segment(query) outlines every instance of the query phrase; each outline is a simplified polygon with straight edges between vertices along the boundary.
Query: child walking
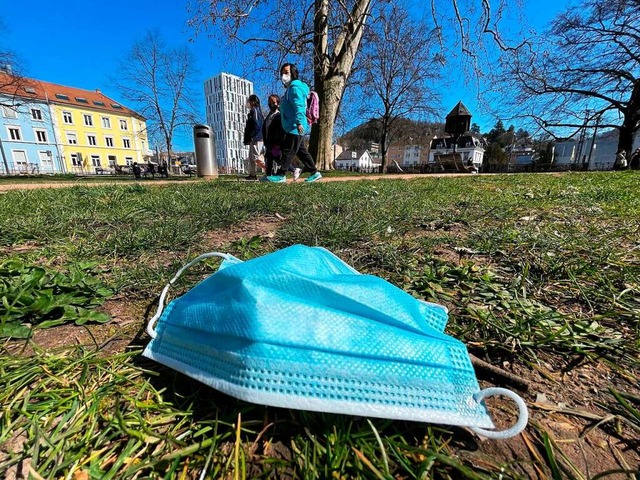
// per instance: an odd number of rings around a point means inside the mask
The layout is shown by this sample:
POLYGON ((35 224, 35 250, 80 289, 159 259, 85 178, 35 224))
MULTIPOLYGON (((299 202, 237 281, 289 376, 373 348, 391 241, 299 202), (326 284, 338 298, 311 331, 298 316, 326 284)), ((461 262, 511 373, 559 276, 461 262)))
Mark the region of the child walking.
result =
POLYGON ((253 94, 248 98, 246 107, 249 111, 246 122, 244 132, 244 145, 249 145, 249 154, 248 158, 249 168, 249 174, 245 180, 257 180, 256 171, 257 173, 257 166, 262 148, 263 142, 263 132, 262 128, 264 120, 263 114, 260 107, 260 101, 257 95, 253 94))

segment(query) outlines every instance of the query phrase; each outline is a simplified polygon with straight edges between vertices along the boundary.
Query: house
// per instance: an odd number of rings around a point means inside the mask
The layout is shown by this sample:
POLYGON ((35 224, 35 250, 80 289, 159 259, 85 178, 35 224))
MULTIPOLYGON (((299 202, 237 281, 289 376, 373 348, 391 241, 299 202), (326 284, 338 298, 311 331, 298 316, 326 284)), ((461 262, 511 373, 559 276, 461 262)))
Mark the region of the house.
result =
POLYGON ((356 150, 344 150, 336 159, 335 164, 336 164, 335 168, 339 170, 364 171, 372 171, 380 165, 374 162, 368 150, 354 151, 356 150))
MULTIPOLYGON (((96 90, 86 90, 33 79, 24 79, 19 85, 0 89, 0 100, 2 104, 0 138, 10 171, 5 173, 36 173, 100 173, 109 168, 143 162, 144 155, 148 154, 148 147, 145 118, 96 90)), ((0 82, 3 86, 11 82, 0 82)))
MULTIPOLYGON (((554 159, 553 163, 556 168, 561 169, 585 168, 588 170, 612 170, 618 148, 618 143, 619 135, 618 130, 614 129, 596 136, 588 138, 584 136, 578 139, 573 139, 556 143, 554 147, 554 159)), ((640 147, 640 131, 635 135, 634 144, 634 148, 640 147)))
POLYGON ((485 140, 477 134, 468 132, 458 138, 457 144, 452 137, 446 134, 442 136, 435 136, 431 143, 431 150, 429 156, 429 165, 437 170, 449 170, 466 171, 472 167, 479 169, 483 161, 486 144, 485 140))

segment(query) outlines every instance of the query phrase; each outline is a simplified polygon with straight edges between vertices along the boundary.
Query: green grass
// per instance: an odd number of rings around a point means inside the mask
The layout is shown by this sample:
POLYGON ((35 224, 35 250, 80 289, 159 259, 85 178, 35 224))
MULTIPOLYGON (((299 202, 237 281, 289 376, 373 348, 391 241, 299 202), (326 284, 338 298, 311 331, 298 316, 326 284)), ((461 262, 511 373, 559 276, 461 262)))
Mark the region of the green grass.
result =
MULTIPOLYGON (((614 470, 633 471, 640 432, 638 373, 640 366, 640 177, 633 172, 592 174, 481 176, 400 181, 373 181, 286 185, 269 185, 228 181, 188 183, 157 187, 133 184, 90 188, 79 186, 61 190, 13 191, 0 195, 0 260, 67 275, 84 262, 98 263, 91 275, 119 298, 150 305, 172 273, 189 259, 214 247, 246 259, 296 243, 325 246, 362 271, 379 275, 418 297, 446 304, 452 312, 447 332, 463 340, 473 353, 499 366, 508 361, 533 382, 548 381, 562 389, 561 373, 585 365, 603 374, 607 381, 584 379, 585 389, 566 400, 565 416, 573 420, 591 418, 577 442, 578 450, 593 451, 592 434, 612 441, 625 462, 585 468, 569 444, 548 429, 537 409, 516 456, 477 443, 467 431, 453 428, 267 408, 234 401, 179 374, 139 357, 146 338, 135 339, 127 351, 107 354, 90 347, 74 347, 22 357, 6 350, 0 357, 0 376, 5 386, 0 392, 0 471, 23 469, 28 458, 35 478, 178 478, 471 478, 606 478, 615 478, 614 470), (273 239, 249 232, 244 237, 211 245, 209 234, 218 229, 276 214, 285 218, 273 239), (589 401, 597 410, 572 409, 591 388, 597 390, 589 401)), ((211 265, 197 270, 182 283, 184 288, 211 272, 211 265)))

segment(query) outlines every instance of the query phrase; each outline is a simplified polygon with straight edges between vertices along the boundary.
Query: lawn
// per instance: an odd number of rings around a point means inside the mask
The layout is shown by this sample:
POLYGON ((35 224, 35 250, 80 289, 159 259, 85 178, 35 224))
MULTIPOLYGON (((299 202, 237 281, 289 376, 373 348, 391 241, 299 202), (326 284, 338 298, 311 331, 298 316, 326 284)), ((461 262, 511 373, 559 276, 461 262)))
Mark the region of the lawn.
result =
MULTIPOLYGON (((636 172, 545 175, 516 175, 276 185, 225 181, 180 183, 158 186, 139 184, 0 192, 0 336, 0 407, 0 477, 13 478, 128 479, 138 478, 471 479, 500 478, 637 479, 640 456, 640 176, 636 172), (508 441, 485 441, 463 428, 277 409, 239 402, 139 356, 148 340, 143 327, 164 284, 180 266, 204 251, 218 250, 246 259, 297 243, 325 246, 364 273, 379 275, 417 297, 446 305, 451 312, 447 332, 465 342, 473 355, 519 378, 530 387, 522 394, 530 407, 531 421, 524 433, 508 441)), ((513 419, 515 408, 509 401, 492 401, 489 406, 501 426, 513 419)), ((179 284, 182 291, 213 272, 218 262, 212 261, 194 270, 179 284)), ((507 381, 480 372, 481 386, 502 385, 507 381)))

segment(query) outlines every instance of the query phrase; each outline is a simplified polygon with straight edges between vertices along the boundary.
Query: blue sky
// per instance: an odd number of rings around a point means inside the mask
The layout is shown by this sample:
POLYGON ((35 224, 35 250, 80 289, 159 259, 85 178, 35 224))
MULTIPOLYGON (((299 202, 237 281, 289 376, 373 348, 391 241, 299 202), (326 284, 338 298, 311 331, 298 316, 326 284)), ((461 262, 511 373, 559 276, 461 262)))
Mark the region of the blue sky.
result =
MULTIPOLYGON (((186 8, 186 0, 111 0, 107 2, 87 2, 83 0, 69 0, 52 3, 48 0, 32 0, 28 2, 2 0, 0 19, 7 29, 0 33, 0 47, 12 49, 21 60, 26 75, 48 81, 88 89, 98 89, 117 100, 121 95, 111 86, 110 79, 117 75, 118 64, 127 54, 132 43, 143 37, 148 30, 158 29, 169 43, 185 44, 191 40, 190 46, 197 59, 199 72, 197 90, 201 97, 197 99, 202 106, 201 111, 204 117, 204 98, 202 93, 202 81, 222 71, 242 74, 241 68, 221 45, 205 37, 194 38, 194 32, 186 25, 189 15, 186 8)), ((490 129, 496 119, 477 103, 475 90, 462 76, 449 72, 446 80, 436 87, 441 92, 443 116, 461 99, 474 114, 474 121, 480 124, 483 131, 490 129)), ((540 29, 567 4, 567 0, 522 0, 518 15, 522 21, 512 22, 508 28, 512 31, 516 27, 540 29)), ((177 137, 175 147, 179 150, 192 148, 190 133, 177 137)), ((262 94, 259 79, 250 79, 258 84, 258 94, 262 94)), ((272 84, 270 79, 262 84, 272 84)))

